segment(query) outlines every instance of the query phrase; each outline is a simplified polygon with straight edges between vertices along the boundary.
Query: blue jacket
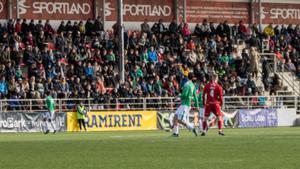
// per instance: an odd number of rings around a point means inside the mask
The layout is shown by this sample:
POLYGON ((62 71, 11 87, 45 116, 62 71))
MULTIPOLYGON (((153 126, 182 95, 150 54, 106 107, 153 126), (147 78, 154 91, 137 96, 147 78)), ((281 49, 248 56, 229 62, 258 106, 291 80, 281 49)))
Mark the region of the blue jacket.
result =
POLYGON ((157 62, 158 61, 158 57, 156 51, 151 52, 153 51, 149 51, 148 54, 148 60, 151 62, 157 62))
POLYGON ((5 81, 1 81, 3 82, 0 82, 0 93, 5 94, 7 94, 8 90, 8 87, 6 82, 5 81))

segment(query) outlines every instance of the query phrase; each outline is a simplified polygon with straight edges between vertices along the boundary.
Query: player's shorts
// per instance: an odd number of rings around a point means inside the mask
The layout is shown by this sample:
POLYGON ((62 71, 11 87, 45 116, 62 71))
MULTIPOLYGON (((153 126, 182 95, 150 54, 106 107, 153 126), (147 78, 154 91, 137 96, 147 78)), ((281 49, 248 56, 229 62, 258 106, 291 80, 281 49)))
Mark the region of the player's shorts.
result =
POLYGON ((203 118, 204 116, 204 108, 200 108, 199 115, 198 113, 199 118, 203 118))
POLYGON ((191 108, 188 106, 181 105, 177 110, 176 109, 175 116, 180 120, 185 121, 187 119, 189 112, 191 108))
POLYGON ((221 108, 219 104, 207 104, 205 107, 205 114, 204 112, 205 117, 209 117, 212 112, 215 116, 219 117, 217 116, 222 116, 221 108))
POLYGON ((43 114, 43 118, 47 120, 53 120, 54 118, 55 113, 53 112, 48 111, 43 114))

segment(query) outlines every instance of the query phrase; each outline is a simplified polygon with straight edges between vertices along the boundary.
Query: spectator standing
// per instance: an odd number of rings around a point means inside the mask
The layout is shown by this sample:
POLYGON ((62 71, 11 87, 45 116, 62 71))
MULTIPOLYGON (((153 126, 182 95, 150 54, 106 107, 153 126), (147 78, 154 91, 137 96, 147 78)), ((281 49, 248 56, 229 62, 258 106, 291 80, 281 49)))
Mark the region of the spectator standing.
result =
POLYGON ((256 49, 257 48, 251 47, 250 52, 250 70, 252 74, 252 77, 256 77, 257 79, 258 75, 259 63, 260 59, 260 55, 256 49))

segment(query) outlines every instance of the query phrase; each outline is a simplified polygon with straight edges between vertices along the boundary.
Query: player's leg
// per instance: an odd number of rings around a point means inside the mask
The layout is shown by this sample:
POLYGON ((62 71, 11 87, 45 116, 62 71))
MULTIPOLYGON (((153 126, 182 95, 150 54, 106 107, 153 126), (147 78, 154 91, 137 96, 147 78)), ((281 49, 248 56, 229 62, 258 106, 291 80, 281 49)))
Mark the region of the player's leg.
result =
POLYGON ((44 134, 48 134, 49 133, 48 122, 47 124, 47 119, 50 117, 49 112, 45 112, 43 115, 43 120, 42 129, 44 133, 44 134))
POLYGON ((223 113, 221 111, 221 107, 218 105, 216 105, 215 108, 214 113, 217 117, 218 123, 219 135, 220 135, 224 136, 223 129, 222 131, 223 125, 223 113))
POLYGON ((82 124, 85 131, 87 131, 85 121, 86 120, 82 119, 82 124))
POLYGON ((183 108, 183 117, 180 119, 178 119, 178 122, 186 127, 188 130, 193 131, 193 132, 195 135, 196 137, 197 135, 197 133, 195 127, 194 129, 194 125, 192 125, 189 121, 189 115, 190 107, 186 106, 182 106, 183 108))
POLYGON ((202 127, 203 133, 202 131, 202 136, 205 136, 206 133, 208 128, 208 123, 207 122, 210 115, 211 109, 210 111, 210 107, 208 104, 205 108, 204 113, 204 117, 202 123, 202 127))
POLYGON ((78 125, 81 132, 82 129, 81 122, 81 119, 76 120, 78 121, 78 125))
POLYGON ((198 124, 199 132, 202 132, 203 130, 203 121, 204 117, 203 119, 204 115, 204 109, 202 108, 201 107, 199 113, 198 118, 198 122, 199 126, 198 124))
POLYGON ((55 116, 54 112, 50 112, 51 118, 48 120, 53 130, 53 134, 57 133, 56 132, 55 121, 55 116))
POLYGON ((173 120, 173 127, 172 131, 173 129, 173 135, 171 136, 179 136, 179 128, 178 119, 181 118, 182 114, 182 106, 178 106, 180 107, 176 110, 173 120))
POLYGON ((173 136, 179 136, 179 128, 178 119, 178 115, 175 114, 173 120, 173 130, 172 128, 173 132, 173 136))

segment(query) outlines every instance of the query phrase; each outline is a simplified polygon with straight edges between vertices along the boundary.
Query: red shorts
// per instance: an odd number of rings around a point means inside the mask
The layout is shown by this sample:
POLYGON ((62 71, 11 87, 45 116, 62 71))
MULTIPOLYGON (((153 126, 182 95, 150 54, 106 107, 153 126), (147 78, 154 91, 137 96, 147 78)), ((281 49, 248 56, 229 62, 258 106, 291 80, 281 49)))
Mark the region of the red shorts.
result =
POLYGON ((207 104, 205 107, 205 111, 204 116, 206 117, 210 116, 210 113, 212 113, 216 116, 219 117, 217 116, 222 116, 221 108, 219 104, 207 104))

